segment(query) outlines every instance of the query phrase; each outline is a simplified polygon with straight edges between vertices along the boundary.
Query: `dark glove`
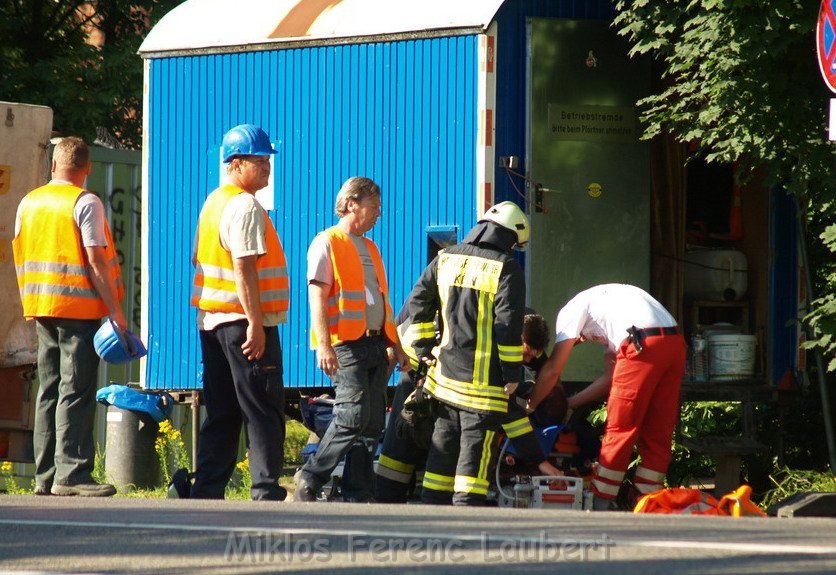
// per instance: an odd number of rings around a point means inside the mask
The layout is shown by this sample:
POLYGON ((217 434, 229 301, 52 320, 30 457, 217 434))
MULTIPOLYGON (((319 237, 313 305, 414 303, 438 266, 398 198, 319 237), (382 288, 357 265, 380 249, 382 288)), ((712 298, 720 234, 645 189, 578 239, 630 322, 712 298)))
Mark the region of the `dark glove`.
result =
POLYGON ((396 433, 399 438, 413 441, 420 449, 429 449, 433 432, 436 415, 435 400, 431 397, 421 388, 417 388, 406 399, 396 424, 396 433))

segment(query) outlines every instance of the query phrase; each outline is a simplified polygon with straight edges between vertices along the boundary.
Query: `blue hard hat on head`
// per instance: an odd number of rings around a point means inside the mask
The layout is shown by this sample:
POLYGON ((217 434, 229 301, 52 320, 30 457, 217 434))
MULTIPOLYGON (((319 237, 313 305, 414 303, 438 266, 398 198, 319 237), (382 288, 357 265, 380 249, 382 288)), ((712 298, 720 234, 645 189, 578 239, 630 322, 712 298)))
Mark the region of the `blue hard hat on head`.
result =
POLYGON ((130 331, 121 331, 108 317, 94 336, 93 342, 94 348, 99 357, 111 364, 125 363, 142 357, 147 354, 147 349, 139 337, 130 331))
POLYGON ((232 128, 223 136, 222 147, 223 162, 229 163, 235 155, 255 155, 262 156, 275 154, 278 152, 273 147, 267 134, 261 127, 251 124, 242 124, 232 128))

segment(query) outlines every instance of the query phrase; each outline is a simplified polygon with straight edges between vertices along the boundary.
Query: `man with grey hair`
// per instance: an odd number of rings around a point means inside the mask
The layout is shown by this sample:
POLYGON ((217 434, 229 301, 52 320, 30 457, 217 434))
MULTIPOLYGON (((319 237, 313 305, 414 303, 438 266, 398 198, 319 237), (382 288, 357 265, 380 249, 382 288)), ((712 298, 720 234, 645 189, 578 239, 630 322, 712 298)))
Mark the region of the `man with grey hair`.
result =
POLYGON ((13 247, 24 316, 35 321, 38 338, 38 374, 40 386, 37 398, 34 431, 35 470, 35 495, 111 496, 116 492, 112 485, 95 483, 92 476, 95 454, 93 434, 98 357, 95 352, 93 338, 104 316, 108 316, 122 331, 128 328, 120 303, 124 291, 118 259, 102 201, 83 187, 91 166, 88 147, 80 137, 66 137, 54 147, 51 182, 28 193, 18 206, 13 247))
POLYGON ((345 182, 337 195, 335 209, 340 222, 316 236, 308 250, 308 287, 312 321, 311 344, 317 355, 318 366, 333 380, 336 393, 332 422, 321 441, 318 450, 295 476, 297 501, 314 501, 322 485, 326 483, 342 457, 348 454, 343 487, 345 501, 367 501, 371 499, 374 483, 373 458, 385 421, 386 387, 389 371, 387 348, 391 348, 402 370, 409 369, 409 362, 400 344, 389 299, 389 291, 381 255, 375 243, 363 235, 373 228, 381 212, 380 186, 367 177, 352 177, 345 182))

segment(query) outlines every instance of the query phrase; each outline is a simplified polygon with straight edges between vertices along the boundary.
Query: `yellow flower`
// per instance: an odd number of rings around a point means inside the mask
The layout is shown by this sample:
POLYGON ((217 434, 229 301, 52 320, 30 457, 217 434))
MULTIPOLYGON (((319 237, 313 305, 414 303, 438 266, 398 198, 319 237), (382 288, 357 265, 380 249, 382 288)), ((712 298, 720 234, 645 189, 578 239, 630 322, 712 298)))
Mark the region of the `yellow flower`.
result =
POLYGON ((12 463, 9 461, 4 461, 0 467, 0 471, 4 472, 5 473, 10 473, 12 470, 12 463))
POLYGON ((248 455, 244 460, 240 462, 236 465, 239 470, 243 472, 244 471, 248 470, 249 466, 249 464, 248 455))

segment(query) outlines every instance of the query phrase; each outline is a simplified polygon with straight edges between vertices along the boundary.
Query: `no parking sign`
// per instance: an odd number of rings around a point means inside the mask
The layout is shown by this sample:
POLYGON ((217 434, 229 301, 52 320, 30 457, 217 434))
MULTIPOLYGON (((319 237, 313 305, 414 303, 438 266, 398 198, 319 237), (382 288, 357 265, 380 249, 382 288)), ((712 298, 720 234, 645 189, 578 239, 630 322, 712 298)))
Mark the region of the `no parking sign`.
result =
POLYGON ((817 29, 817 49, 819 65, 824 79, 831 91, 836 92, 836 0, 823 0, 820 11, 817 29))
MULTIPOLYGON (((822 75, 829 89, 836 93, 836 0, 823 0, 821 6, 817 25, 816 38, 818 61, 822 75)), ((836 140, 836 99, 832 98, 830 102, 829 135, 831 141, 836 140)))

